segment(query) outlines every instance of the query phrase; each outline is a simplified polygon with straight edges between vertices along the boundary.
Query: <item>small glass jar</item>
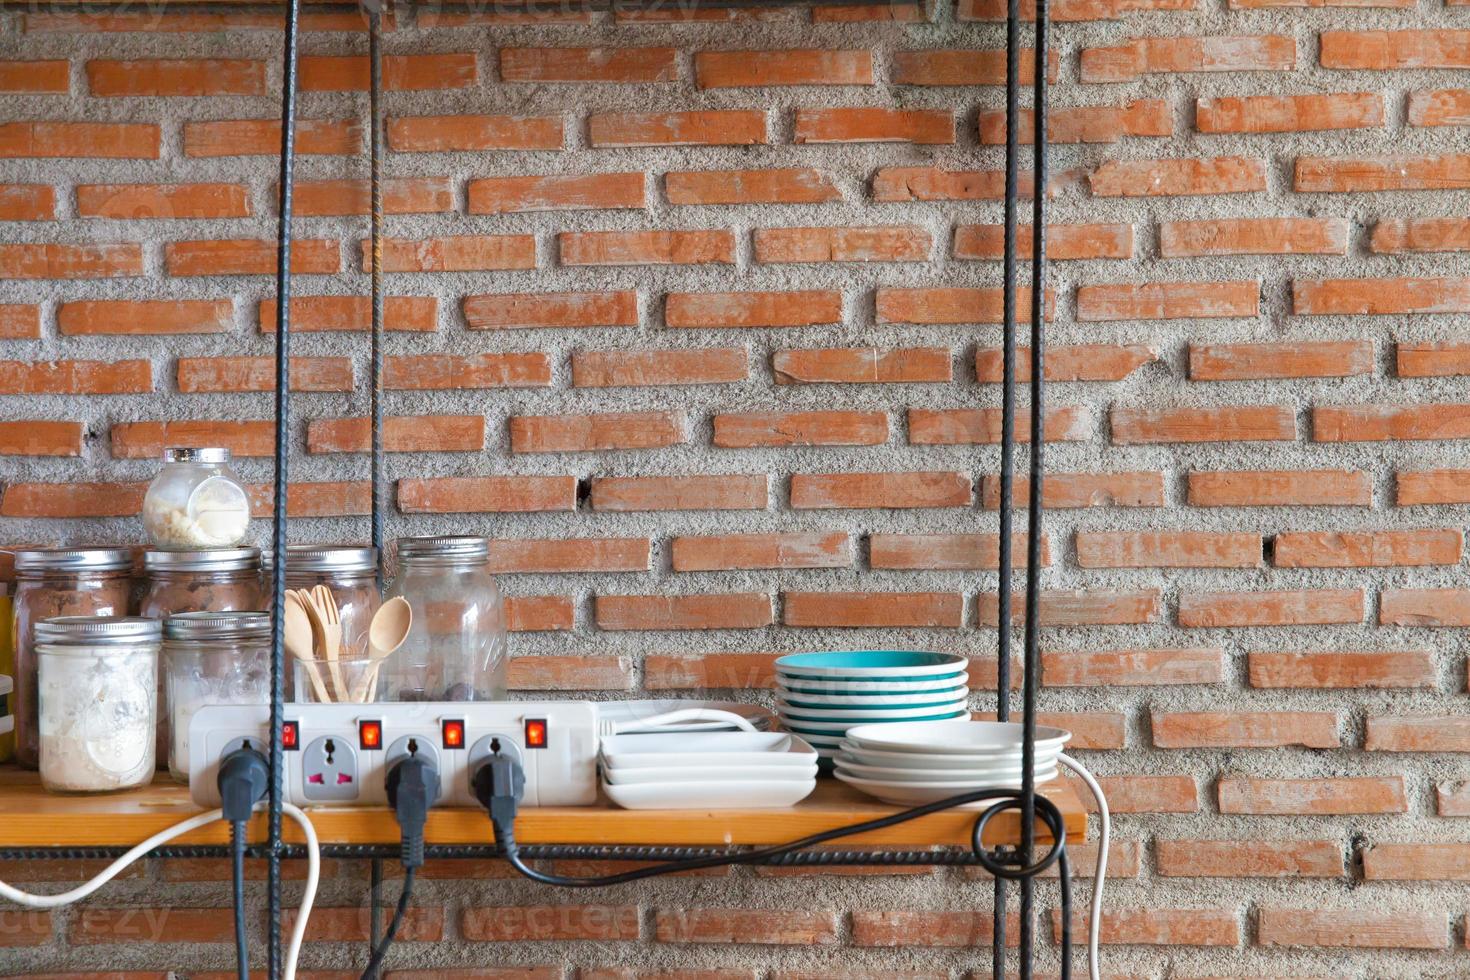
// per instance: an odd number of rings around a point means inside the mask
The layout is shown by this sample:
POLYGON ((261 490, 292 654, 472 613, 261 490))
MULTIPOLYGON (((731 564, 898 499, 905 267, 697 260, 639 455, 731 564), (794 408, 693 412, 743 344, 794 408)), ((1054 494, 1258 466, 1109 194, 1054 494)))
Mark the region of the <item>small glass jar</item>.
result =
POLYGON ((287 548, 285 584, 288 589, 309 589, 322 584, 331 590, 337 603, 342 629, 341 655, 344 660, 368 657, 368 627, 381 602, 376 578, 378 553, 375 548, 344 545, 292 545, 287 548))
POLYGON ((48 619, 35 625, 40 707, 40 775, 43 786, 50 792, 79 793, 109 792, 134 788, 150 783, 155 771, 156 693, 161 631, 158 622, 140 617, 63 617, 48 619))
POLYGON ((39 766, 39 710, 37 700, 37 664, 34 646, 34 629, 41 620, 69 616, 125 616, 129 611, 133 558, 128 548, 78 548, 74 549, 22 549, 14 552, 16 588, 14 597, 11 640, 14 662, 14 695, 15 757, 18 764, 31 770, 39 766))
POLYGON ((163 452, 164 466, 147 489, 142 510, 143 524, 154 546, 159 549, 185 551, 235 547, 245 538, 250 520, 249 500, 245 490, 229 465, 232 453, 226 448, 167 448, 163 452))
POLYGON ((506 699, 507 629, 503 599, 488 569, 488 540, 479 536, 403 537, 397 540, 397 573, 388 594, 405 598, 412 609, 413 623, 404 644, 384 661, 379 692, 381 701, 482 701, 506 699))
POLYGON ((169 617, 163 624, 163 654, 166 692, 165 715, 171 732, 167 763, 171 776, 182 783, 189 780, 189 727, 195 713, 206 704, 269 704, 270 696, 271 615, 264 612, 190 612, 169 617))

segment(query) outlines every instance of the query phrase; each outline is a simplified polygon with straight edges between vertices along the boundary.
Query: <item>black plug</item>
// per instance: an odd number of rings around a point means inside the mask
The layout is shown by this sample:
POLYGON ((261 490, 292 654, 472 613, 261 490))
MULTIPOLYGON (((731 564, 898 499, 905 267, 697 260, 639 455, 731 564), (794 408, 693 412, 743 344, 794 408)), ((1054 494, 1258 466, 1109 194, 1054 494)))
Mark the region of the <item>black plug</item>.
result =
POLYGON ((268 788, 269 766, 265 756, 260 752, 246 745, 229 753, 221 760, 217 779, 224 819, 233 823, 244 823, 250 819, 254 805, 265 797, 268 788))
POLYGON ((416 868, 423 865, 425 858, 425 827, 428 810, 440 795, 440 778, 436 766, 427 756, 414 753, 400 759, 389 769, 386 779, 387 796, 401 830, 402 842, 402 863, 405 868, 416 868))
MULTIPOLYGON (((524 795, 525 781, 524 772, 518 760, 509 755, 497 753, 489 757, 475 773, 472 779, 472 788, 476 797, 486 809, 499 838, 508 836, 513 826, 519 805, 524 795)), ((505 840, 501 839, 501 846, 505 847, 505 840)))

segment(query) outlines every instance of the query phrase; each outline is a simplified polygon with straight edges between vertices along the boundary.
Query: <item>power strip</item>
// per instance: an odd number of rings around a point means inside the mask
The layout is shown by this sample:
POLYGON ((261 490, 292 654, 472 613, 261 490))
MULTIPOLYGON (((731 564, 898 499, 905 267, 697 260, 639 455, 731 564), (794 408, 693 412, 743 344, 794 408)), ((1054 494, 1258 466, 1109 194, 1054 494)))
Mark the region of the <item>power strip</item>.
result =
MULTIPOLYGON (((519 758, 526 778, 523 806, 592 805, 597 799, 598 714, 592 702, 558 701, 554 702, 402 702, 363 704, 290 704, 285 709, 284 789, 287 801, 299 806, 386 806, 385 777, 391 764, 414 751, 435 759, 443 788, 437 806, 478 806, 470 786, 471 777, 487 757, 497 752, 519 758)), ((269 707, 265 705, 214 705, 199 708, 189 723, 188 746, 191 797, 197 805, 212 808, 220 805, 217 781, 220 759, 246 744, 264 752, 269 743, 269 707)))

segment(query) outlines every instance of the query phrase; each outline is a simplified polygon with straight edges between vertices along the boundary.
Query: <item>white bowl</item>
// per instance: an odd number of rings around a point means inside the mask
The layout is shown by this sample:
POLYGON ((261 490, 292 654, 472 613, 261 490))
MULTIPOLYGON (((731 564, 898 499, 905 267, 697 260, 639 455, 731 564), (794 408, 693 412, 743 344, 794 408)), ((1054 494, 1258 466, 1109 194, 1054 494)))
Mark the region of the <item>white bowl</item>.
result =
MULTIPOLYGON (((1022 745, 1022 726, 1018 723, 968 720, 960 719, 899 724, 867 725, 856 726, 848 731, 849 738, 860 748, 896 752, 969 755, 1021 753, 1022 745)), ((1059 750, 1071 737, 1071 733, 1061 729, 1044 726, 1035 726, 1035 750, 1039 753, 1048 750, 1059 750)))
MULTIPOLYGON (((836 778, 884 802, 904 806, 918 805, 944 799, 983 788, 1006 789, 1015 790, 1020 788, 1020 779, 987 781, 982 784, 963 781, 947 781, 899 783, 865 779, 848 774, 839 767, 834 774, 836 778)), ((994 798, 961 805, 959 809, 972 810, 984 809, 995 803, 994 798)))
POLYGON ((693 810, 775 808, 793 806, 812 793, 816 785, 816 778, 776 782, 772 780, 742 781, 711 779, 702 781, 625 784, 600 783, 603 793, 614 803, 626 809, 689 809, 693 810))
MULTIPOLYGON (((869 749, 844 738, 839 747, 859 764, 881 767, 905 769, 958 770, 1010 766, 1020 770, 1021 756, 1019 749, 1013 753, 994 753, 967 755, 887 752, 869 749)), ((1034 759, 1035 766, 1055 764, 1059 750, 1037 750, 1034 759)))
POLYGON ((799 766, 722 766, 715 768, 704 766, 695 767, 679 766, 652 768, 603 768, 603 781, 615 785, 626 785, 709 781, 716 774, 721 780, 742 781, 797 781, 813 779, 817 776, 817 757, 813 756, 810 762, 799 766))
MULTIPOLYGON (((819 734, 844 735, 853 727, 866 726, 870 722, 839 721, 783 716, 782 723, 784 727, 805 737, 808 732, 815 732, 819 734)), ((956 719, 961 719, 968 715, 968 710, 963 704, 952 710, 941 712, 925 712, 938 715, 949 714, 956 719)))
POLYGON ((967 699, 968 688, 961 686, 925 692, 913 692, 894 694, 874 694, 857 696, 841 694, 813 694, 793 690, 778 684, 776 691, 778 698, 790 705, 800 701, 803 706, 822 708, 827 707, 847 707, 859 712, 892 708, 916 707, 967 699))
POLYGON ((953 700, 931 704, 898 708, 858 709, 847 707, 826 709, 797 706, 780 699, 776 701, 777 714, 782 718, 821 720, 832 722, 842 722, 852 726, 866 727, 869 722, 903 720, 948 715, 956 711, 967 710, 968 697, 960 697, 953 700))
POLYGON ((968 687, 968 671, 959 670, 951 674, 918 681, 825 679, 808 678, 777 671, 776 678, 779 684, 792 690, 810 693, 862 696, 877 694, 896 694, 940 690, 956 687, 968 687))

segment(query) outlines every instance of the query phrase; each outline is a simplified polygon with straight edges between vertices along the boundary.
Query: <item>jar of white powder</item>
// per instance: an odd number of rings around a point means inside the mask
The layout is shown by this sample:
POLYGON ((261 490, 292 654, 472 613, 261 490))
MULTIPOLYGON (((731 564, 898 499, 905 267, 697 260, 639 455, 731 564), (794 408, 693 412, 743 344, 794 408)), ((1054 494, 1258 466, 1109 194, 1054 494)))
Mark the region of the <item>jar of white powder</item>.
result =
POLYGON ((188 782, 190 752, 189 729, 193 717, 202 706, 217 704, 269 704, 270 696, 271 616, 265 612, 190 612, 170 616, 163 625, 163 652, 166 677, 166 713, 170 731, 168 765, 171 776, 181 782, 188 782))
POLYGON ((79 617, 50 618, 35 625, 38 678, 40 773, 43 786, 51 792, 81 793, 108 792, 138 787, 152 781, 155 765, 156 686, 161 634, 159 622, 141 617, 79 617))
POLYGON ((231 453, 227 448, 175 448, 164 449, 165 465, 149 486, 143 503, 142 520, 153 544, 157 549, 186 551, 235 547, 245 538, 250 518, 249 502, 245 491, 229 464, 231 453))

